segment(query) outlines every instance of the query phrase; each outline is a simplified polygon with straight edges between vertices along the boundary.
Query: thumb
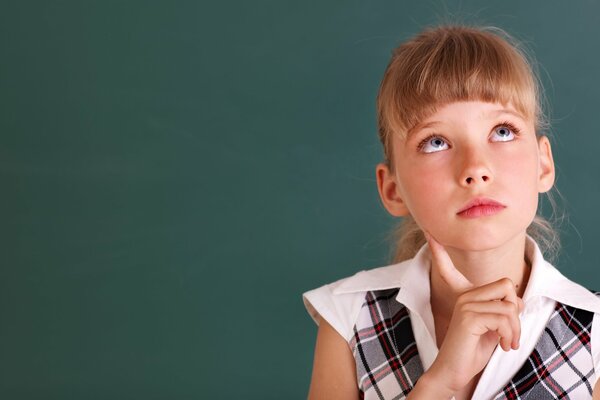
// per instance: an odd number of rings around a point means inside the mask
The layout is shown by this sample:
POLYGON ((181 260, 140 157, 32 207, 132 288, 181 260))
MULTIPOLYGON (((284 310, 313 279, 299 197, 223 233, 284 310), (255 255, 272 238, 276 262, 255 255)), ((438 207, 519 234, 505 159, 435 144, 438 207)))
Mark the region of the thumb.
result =
POLYGON ((455 291, 461 293, 473 288, 474 286, 454 265, 449 255, 443 246, 432 237, 428 232, 424 231, 424 235, 428 242, 431 250, 432 257, 439 269, 440 274, 443 280, 455 291))

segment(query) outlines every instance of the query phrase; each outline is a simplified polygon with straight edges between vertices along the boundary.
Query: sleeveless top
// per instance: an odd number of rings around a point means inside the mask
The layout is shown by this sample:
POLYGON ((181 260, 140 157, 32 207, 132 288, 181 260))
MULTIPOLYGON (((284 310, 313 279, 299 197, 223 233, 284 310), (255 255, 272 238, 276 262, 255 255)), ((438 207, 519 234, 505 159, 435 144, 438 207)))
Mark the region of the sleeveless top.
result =
MULTIPOLYGON (((355 359, 360 399, 404 399, 424 372, 413 333, 408 308, 395 300, 400 288, 368 291, 353 329, 354 334, 349 343, 355 359)), ((524 364, 493 399, 591 399, 595 374, 590 341, 594 313, 557 302, 555 307, 534 349, 524 364)), ((593 292, 598 296, 600 292, 593 292)))

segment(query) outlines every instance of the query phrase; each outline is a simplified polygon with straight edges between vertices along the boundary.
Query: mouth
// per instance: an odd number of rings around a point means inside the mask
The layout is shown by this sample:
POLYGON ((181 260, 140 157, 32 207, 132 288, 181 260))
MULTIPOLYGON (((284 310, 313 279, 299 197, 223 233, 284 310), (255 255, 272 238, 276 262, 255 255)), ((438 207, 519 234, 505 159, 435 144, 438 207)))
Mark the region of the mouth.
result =
POLYGON ((457 215, 468 218, 475 218, 484 216, 488 216, 496 214, 503 210, 506 206, 492 199, 486 198, 475 198, 469 202, 457 212, 457 215))

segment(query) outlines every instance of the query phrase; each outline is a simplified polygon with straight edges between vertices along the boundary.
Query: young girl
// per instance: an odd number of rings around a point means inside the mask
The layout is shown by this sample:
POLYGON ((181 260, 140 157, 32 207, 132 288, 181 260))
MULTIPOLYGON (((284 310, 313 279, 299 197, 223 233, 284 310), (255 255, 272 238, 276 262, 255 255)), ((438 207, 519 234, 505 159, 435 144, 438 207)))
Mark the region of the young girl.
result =
POLYGON ((600 367, 600 300, 594 293, 569 280, 543 258, 552 254, 556 235, 547 221, 536 215, 539 195, 552 189, 555 172, 550 142, 543 134, 545 125, 536 78, 522 50, 499 29, 446 26, 425 31, 396 49, 384 75, 377 101, 379 132, 386 160, 375 168, 381 202, 392 216, 403 217, 395 264, 366 271, 304 293, 304 304, 319 326, 309 399, 517 399, 599 398, 596 369, 600 367))

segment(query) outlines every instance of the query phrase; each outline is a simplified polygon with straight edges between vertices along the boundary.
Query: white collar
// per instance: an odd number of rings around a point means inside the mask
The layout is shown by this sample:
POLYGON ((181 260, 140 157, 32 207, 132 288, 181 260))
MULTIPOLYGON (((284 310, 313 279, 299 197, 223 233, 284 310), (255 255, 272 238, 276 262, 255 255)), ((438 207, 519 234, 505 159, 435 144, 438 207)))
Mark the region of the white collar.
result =
POLYGON ((581 285, 568 279, 556 268, 544 259, 542 254, 536 242, 529 236, 527 236, 526 249, 526 253, 529 257, 532 268, 529 280, 523 298, 524 302, 541 297, 546 297, 566 305, 596 313, 600 313, 600 299, 593 293, 581 285))
MULTIPOLYGON (((395 288, 400 288, 396 300, 422 316, 427 315, 424 311, 430 307, 430 284, 429 280, 430 262, 429 246, 425 243, 413 258, 396 264, 359 272, 353 276, 334 283, 333 294, 351 293, 363 291, 381 290, 395 288)), ((600 298, 582 286, 570 280, 563 275, 552 265, 545 261, 537 243, 527 234, 526 245, 526 254, 531 263, 531 272, 523 298, 526 306, 526 312, 534 312, 540 297, 546 297, 564 304, 596 313, 600 313, 600 298)))

